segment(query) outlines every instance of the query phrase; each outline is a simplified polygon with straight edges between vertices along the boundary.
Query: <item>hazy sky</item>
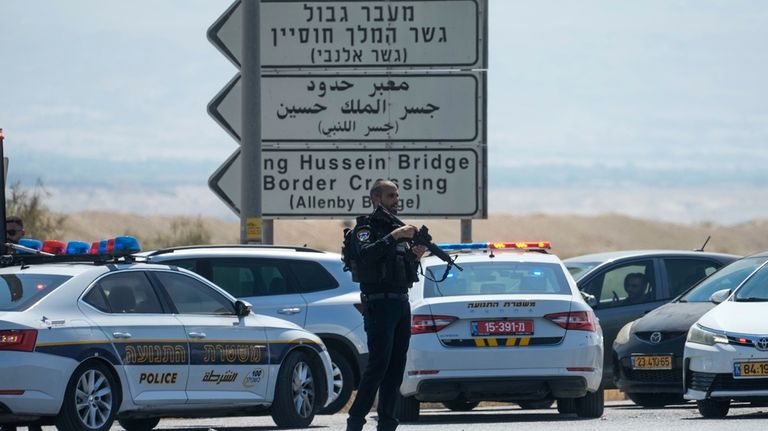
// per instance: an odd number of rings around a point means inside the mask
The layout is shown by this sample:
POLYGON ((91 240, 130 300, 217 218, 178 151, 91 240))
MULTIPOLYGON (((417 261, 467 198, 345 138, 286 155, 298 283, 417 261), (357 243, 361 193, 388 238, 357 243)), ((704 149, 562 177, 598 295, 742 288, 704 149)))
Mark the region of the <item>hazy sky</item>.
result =
MULTIPOLYGON (((616 213, 684 222, 706 220, 730 223, 768 215, 768 81, 768 2, 760 0, 530 1, 490 0, 488 96, 489 212, 616 213)), ((100 209, 144 213, 180 213, 235 217, 206 186, 209 175, 236 149, 236 144, 206 113, 206 105, 237 71, 206 39, 206 30, 232 2, 207 0, 133 0, 129 2, 94 0, 1 0, 0 5, 0 126, 6 131, 5 155, 10 157, 9 182, 18 180, 30 187, 40 177, 53 194, 49 205, 56 210, 100 209)))

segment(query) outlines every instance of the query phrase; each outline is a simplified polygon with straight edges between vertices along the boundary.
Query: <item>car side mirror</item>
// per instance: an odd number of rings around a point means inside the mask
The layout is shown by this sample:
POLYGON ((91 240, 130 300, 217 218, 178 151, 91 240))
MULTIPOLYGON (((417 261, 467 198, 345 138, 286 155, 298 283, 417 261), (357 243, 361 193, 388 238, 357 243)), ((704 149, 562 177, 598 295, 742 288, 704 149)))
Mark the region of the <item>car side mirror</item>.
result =
POLYGON ((732 292, 731 289, 724 289, 717 291, 711 295, 709 299, 710 301, 711 302, 715 304, 719 304, 723 302, 730 296, 732 292))
POLYGON ((583 291, 580 291, 581 294, 583 298, 588 305, 593 308, 597 306, 598 302, 595 296, 583 291))
POLYGON ((249 303, 245 301, 241 300, 236 300, 235 305, 236 315, 239 317, 243 317, 247 316, 251 313, 252 309, 252 305, 249 303))

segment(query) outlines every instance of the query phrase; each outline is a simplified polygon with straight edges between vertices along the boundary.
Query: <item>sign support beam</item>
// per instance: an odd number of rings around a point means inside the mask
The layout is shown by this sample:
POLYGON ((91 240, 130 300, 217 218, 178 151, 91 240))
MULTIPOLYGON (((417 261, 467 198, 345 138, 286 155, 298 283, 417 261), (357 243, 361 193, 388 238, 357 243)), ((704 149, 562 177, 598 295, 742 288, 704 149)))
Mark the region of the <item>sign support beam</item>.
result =
POLYGON ((248 169, 242 169, 241 178, 241 187, 240 240, 242 244, 255 243, 259 244, 264 243, 271 244, 272 238, 263 238, 261 186, 262 171, 261 152, 261 117, 260 113, 261 97, 261 63, 259 46, 260 42, 260 0, 243 0, 242 5, 243 9, 242 20, 243 31, 242 76, 242 118, 250 119, 243 124, 241 148, 242 165, 248 169))

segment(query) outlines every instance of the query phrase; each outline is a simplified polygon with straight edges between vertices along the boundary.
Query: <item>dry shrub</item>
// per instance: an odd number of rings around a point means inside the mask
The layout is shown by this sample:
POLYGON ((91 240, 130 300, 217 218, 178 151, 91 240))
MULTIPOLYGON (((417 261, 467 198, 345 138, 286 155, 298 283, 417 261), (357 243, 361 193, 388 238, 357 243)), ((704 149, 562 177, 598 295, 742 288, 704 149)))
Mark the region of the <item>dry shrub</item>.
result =
POLYGON ((211 232, 205 225, 204 221, 201 216, 191 217, 182 216, 171 220, 168 231, 159 233, 152 238, 148 239, 144 239, 142 243, 143 249, 148 250, 177 246, 207 244, 211 243, 211 232))
POLYGON ((6 216, 19 216, 23 220, 26 236, 42 240, 49 239, 57 239, 61 237, 64 231, 64 225, 67 220, 65 215, 53 213, 44 203, 44 199, 51 195, 44 187, 42 180, 38 179, 35 186, 30 189, 24 188, 18 180, 10 186, 10 196, 6 196, 6 216))

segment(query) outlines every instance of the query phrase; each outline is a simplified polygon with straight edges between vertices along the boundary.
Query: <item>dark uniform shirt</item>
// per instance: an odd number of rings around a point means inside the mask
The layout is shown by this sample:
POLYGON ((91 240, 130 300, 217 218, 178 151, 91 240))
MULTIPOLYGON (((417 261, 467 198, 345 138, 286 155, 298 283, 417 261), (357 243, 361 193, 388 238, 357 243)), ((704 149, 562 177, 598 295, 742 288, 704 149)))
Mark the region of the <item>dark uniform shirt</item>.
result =
POLYGON ((398 227, 387 220, 371 216, 358 218, 358 223, 354 230, 355 240, 357 244, 359 260, 358 267, 358 277, 362 293, 366 294, 375 293, 407 293, 413 282, 417 280, 418 262, 407 241, 396 241, 390 233, 398 227))

